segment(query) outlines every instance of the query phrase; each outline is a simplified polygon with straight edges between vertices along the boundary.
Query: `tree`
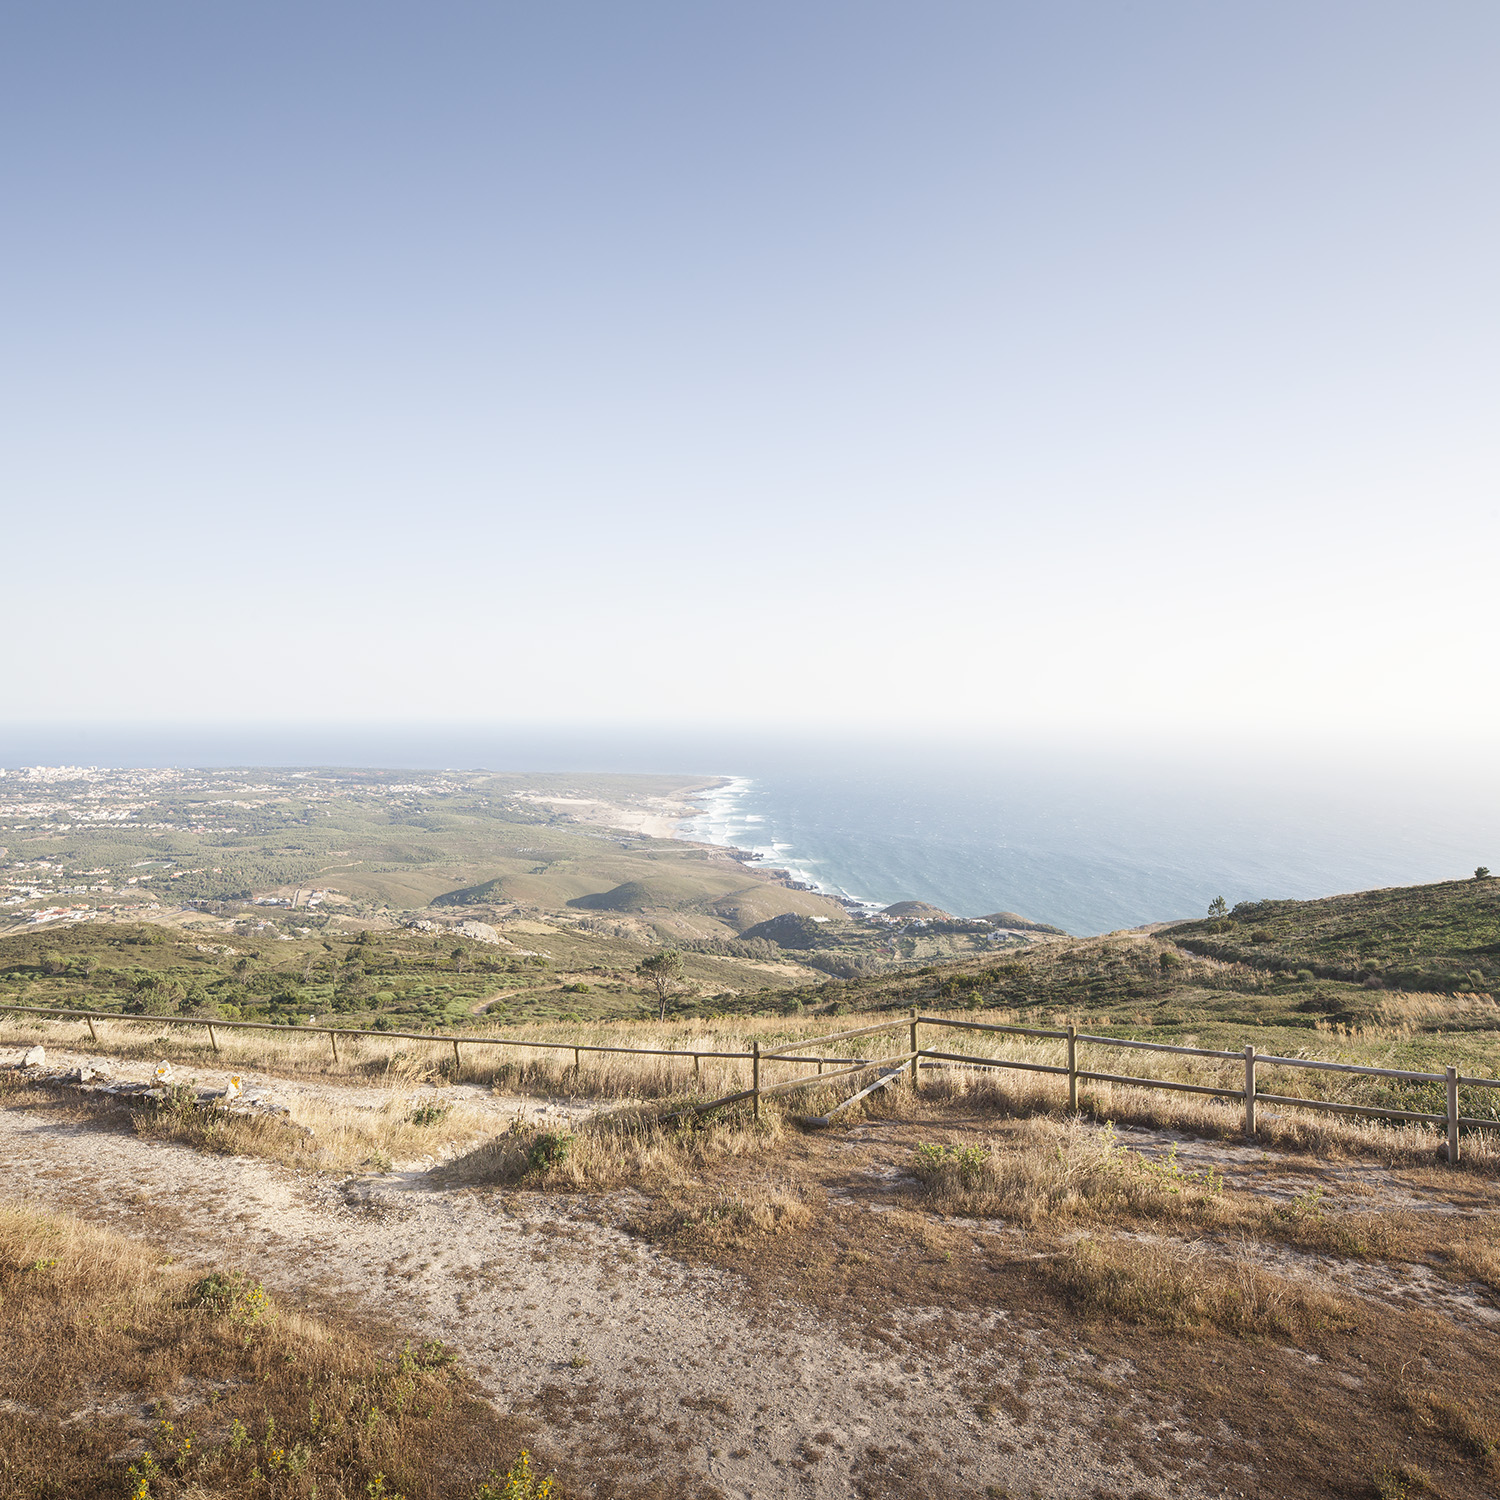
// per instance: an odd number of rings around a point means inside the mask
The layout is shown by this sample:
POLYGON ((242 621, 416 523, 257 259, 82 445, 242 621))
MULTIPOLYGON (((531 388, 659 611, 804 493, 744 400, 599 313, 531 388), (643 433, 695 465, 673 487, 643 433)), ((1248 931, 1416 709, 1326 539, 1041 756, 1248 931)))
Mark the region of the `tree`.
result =
POLYGON ((685 976, 685 967, 681 953, 675 949, 665 949, 644 959, 637 965, 636 973, 646 979, 654 989, 659 1002, 659 1019, 664 1020, 669 999, 683 983, 685 976))
POLYGON ((463 971, 464 951, 461 947, 455 947, 451 952, 450 957, 454 963, 456 968, 456 972, 461 975, 463 971))
POLYGON ((1485 880, 1491 878, 1491 873, 1489 868, 1481 865, 1474 870, 1474 878, 1477 880, 1485 880))
POLYGON ((1208 915, 1216 919, 1225 917, 1228 912, 1228 906, 1223 896, 1218 896, 1208 905, 1208 915))

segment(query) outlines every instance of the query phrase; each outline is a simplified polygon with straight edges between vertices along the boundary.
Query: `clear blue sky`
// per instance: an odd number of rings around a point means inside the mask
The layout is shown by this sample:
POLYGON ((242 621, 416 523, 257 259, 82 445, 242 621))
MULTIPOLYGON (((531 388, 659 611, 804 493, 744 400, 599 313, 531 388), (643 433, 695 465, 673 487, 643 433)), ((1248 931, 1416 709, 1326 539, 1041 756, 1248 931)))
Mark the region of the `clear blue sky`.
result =
POLYGON ((1475 741, 1500 731, 1494 600, 1500 501, 1500 8, 1491 3, 778 3, 68 3, 9 5, 1 21, 0 469, 7 631, 0 686, 12 722, 406 720, 910 726, 1062 736, 1132 731, 1311 736, 1419 730, 1475 741))

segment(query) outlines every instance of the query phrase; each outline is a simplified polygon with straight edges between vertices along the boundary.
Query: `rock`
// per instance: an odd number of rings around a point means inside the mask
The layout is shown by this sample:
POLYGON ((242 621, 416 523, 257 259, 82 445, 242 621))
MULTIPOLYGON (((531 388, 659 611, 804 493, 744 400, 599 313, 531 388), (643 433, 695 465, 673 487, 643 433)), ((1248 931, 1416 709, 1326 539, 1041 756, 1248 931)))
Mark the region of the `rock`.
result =
POLYGON ((482 943, 499 946, 511 946, 508 940, 502 937, 492 925, 474 919, 467 919, 456 924, 454 931, 461 935, 482 943))
POLYGON ((22 1065, 26 1067, 41 1067, 45 1065, 46 1059, 45 1048, 39 1044, 28 1049, 24 1055, 22 1065))
POLYGON ((157 1083, 164 1086, 172 1086, 175 1077, 172 1065, 169 1061, 163 1061, 157 1065, 154 1071, 154 1077, 157 1083))
POLYGON ((221 1097, 227 1102, 239 1098, 243 1091, 240 1075, 231 1075, 221 1097))

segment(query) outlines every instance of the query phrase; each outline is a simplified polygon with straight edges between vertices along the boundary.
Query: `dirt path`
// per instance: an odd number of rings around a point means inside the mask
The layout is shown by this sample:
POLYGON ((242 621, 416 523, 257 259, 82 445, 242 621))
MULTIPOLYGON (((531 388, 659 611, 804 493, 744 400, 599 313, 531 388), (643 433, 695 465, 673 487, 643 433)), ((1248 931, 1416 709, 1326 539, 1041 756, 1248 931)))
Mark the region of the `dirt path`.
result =
MULTIPOLYGON (((1025 1362, 1034 1376, 1030 1420, 995 1411, 983 1421, 959 1390, 975 1358, 958 1349, 948 1362, 873 1352, 803 1307, 783 1303, 757 1309, 739 1296, 735 1277, 689 1269, 584 1216, 581 1204, 472 1191, 435 1191, 419 1173, 345 1182, 58 1121, 38 1111, 0 1110, 1 1189, 9 1199, 64 1209, 169 1247, 183 1259, 246 1268, 274 1289, 335 1299, 451 1344, 499 1403, 539 1421, 538 1446, 628 1487, 694 1474, 733 1497, 836 1497, 915 1493, 1057 1497, 1137 1493, 1180 1496, 1201 1493, 1183 1478, 1148 1478, 1122 1456, 1106 1464, 1087 1435, 1111 1399, 1094 1391, 1129 1375, 1128 1369, 1099 1370, 1086 1352, 1047 1349, 1035 1333, 1016 1332, 1012 1359, 983 1353, 998 1380, 1025 1362)), ((937 1309, 912 1309, 914 1320, 939 1314, 937 1309)))

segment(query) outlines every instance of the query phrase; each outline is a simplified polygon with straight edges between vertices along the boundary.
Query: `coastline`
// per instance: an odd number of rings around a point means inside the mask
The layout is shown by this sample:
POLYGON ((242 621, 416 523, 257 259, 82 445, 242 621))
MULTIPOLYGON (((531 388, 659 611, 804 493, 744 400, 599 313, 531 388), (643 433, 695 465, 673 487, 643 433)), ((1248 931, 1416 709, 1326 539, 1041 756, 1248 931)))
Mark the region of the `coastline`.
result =
POLYGON ((819 875, 820 861, 811 855, 799 855, 791 844, 777 842, 773 836, 756 839, 756 833, 771 834, 763 814, 748 811, 742 805, 756 784, 754 777, 728 774, 699 794, 698 801, 708 804, 682 823, 674 836, 680 840, 729 850, 748 865, 795 887, 834 899, 852 913, 866 915, 881 911, 888 903, 860 897, 819 875))

